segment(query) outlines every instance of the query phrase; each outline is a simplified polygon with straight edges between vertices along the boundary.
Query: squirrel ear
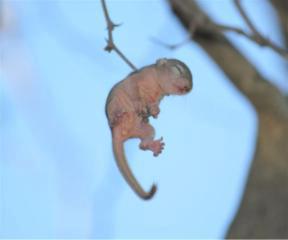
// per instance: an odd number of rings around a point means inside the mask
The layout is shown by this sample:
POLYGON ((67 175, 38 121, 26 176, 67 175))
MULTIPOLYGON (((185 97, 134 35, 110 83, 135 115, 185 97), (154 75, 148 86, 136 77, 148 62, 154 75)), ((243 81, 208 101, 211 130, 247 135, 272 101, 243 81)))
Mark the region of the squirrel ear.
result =
POLYGON ((162 66, 166 64, 167 62, 167 58, 161 58, 163 59, 159 59, 156 61, 156 65, 158 66, 162 66))

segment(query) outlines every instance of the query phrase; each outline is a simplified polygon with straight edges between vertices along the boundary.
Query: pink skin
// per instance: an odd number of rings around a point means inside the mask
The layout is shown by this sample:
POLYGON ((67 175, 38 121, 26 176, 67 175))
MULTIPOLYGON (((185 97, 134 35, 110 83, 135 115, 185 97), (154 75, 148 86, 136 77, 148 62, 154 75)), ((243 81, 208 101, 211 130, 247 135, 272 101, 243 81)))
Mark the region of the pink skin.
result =
POLYGON ((159 113, 160 113, 160 109, 158 105, 156 103, 154 104, 149 105, 149 111, 151 115, 153 118, 157 118, 159 113))
POLYGON ((118 139, 117 141, 123 142, 130 138, 139 138, 141 141, 138 147, 143 150, 148 150, 152 151, 155 157, 159 155, 164 148, 163 136, 159 140, 154 140, 155 135, 155 131, 153 127, 148 123, 148 116, 151 115, 156 119, 160 111, 159 107, 155 104, 150 104, 148 110, 144 114, 142 110, 142 113, 144 116, 137 114, 137 115, 130 112, 116 112, 112 121, 114 135, 113 137, 118 139))
POLYGON ((156 157, 157 156, 161 153, 164 148, 165 143, 161 141, 163 140, 163 138, 162 136, 159 140, 151 141, 146 142, 142 140, 142 141, 139 146, 142 150, 146 150, 148 149, 152 151, 154 156, 156 157))

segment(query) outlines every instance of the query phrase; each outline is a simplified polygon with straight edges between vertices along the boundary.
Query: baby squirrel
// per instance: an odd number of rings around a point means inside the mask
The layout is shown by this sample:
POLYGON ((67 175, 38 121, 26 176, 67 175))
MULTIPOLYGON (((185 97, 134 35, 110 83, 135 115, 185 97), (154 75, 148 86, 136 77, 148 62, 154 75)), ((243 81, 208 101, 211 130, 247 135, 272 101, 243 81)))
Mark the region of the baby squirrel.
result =
POLYGON ((164 58, 156 61, 156 63, 142 68, 129 74, 126 78, 115 85, 111 90, 107 98, 106 105, 106 114, 112 134, 113 149, 116 161, 119 168, 126 181, 139 197, 145 200, 151 199, 157 190, 155 183, 148 192, 144 191, 129 168, 124 152, 124 143, 127 139, 134 138, 140 138, 141 141, 139 145, 140 149, 152 151, 154 156, 158 156, 162 151, 164 147, 163 138, 154 141, 155 130, 149 123, 149 116, 156 118, 160 112, 159 105, 162 98, 171 94, 176 95, 183 95, 191 91, 193 84, 192 75, 188 67, 182 62, 176 59, 168 59, 164 58))

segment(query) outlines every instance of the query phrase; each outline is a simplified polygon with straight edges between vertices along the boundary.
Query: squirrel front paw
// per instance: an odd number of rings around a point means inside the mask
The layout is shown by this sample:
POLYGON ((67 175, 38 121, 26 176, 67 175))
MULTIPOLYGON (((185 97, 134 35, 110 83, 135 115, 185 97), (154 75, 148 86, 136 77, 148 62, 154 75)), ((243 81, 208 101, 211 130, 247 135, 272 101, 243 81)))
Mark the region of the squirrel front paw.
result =
POLYGON ((157 156, 161 153, 164 148, 165 143, 163 141, 163 137, 159 138, 161 139, 152 142, 150 146, 151 151, 152 151, 154 156, 156 157, 157 156))
POLYGON ((149 112, 153 118, 157 118, 159 113, 160 113, 160 109, 158 105, 156 104, 154 105, 149 106, 149 112))
POLYGON ((156 157, 157 156, 161 153, 164 148, 165 143, 163 141, 163 137, 160 138, 160 139, 153 141, 145 142, 141 142, 139 146, 142 150, 148 150, 148 149, 152 151, 154 156, 156 157))
POLYGON ((147 108, 142 102, 138 101, 137 100, 134 104, 135 108, 135 110, 138 116, 145 118, 149 116, 149 113, 147 108))

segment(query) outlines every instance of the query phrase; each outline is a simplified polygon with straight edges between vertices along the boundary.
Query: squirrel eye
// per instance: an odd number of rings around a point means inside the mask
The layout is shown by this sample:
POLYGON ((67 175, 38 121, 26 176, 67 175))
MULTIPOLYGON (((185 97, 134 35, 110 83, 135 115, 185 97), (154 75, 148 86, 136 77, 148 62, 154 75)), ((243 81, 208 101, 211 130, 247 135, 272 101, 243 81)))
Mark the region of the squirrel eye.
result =
POLYGON ((175 65, 171 67, 172 71, 175 75, 180 76, 182 75, 182 70, 180 66, 179 65, 175 65))

